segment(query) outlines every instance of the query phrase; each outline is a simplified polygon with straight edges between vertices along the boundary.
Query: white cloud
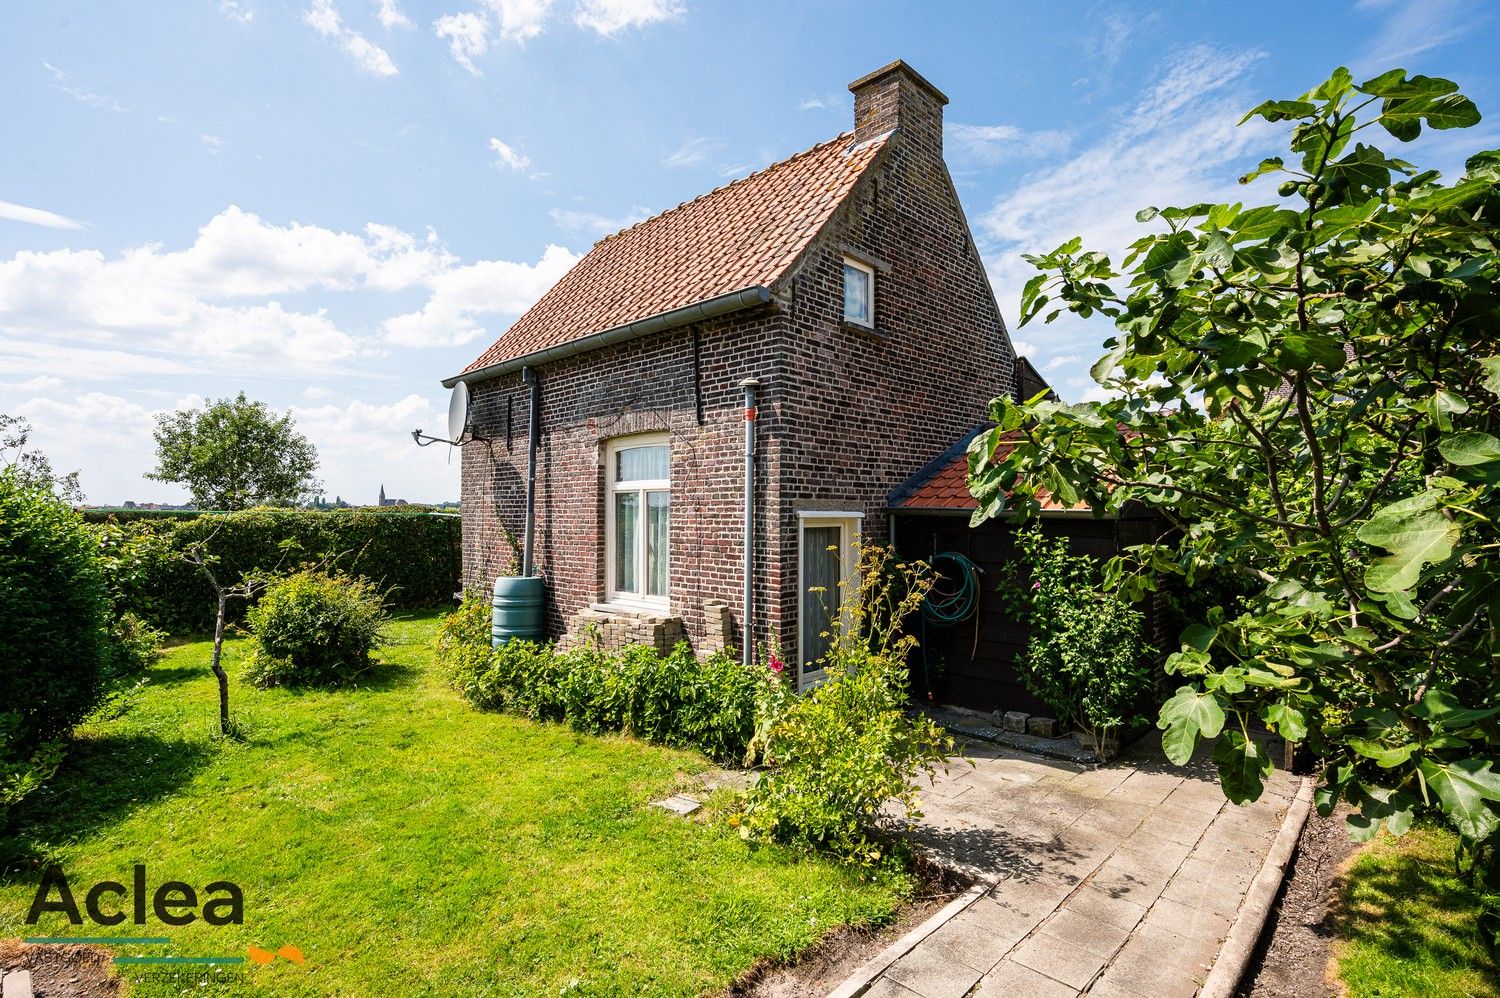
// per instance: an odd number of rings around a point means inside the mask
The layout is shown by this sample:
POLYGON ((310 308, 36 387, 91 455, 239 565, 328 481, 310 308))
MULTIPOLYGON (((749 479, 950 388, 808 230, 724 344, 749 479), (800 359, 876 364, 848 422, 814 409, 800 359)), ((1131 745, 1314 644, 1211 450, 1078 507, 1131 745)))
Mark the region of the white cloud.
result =
POLYGON ((465 12, 442 16, 433 23, 437 37, 448 40, 450 55, 471 74, 480 75, 480 71, 474 61, 487 53, 489 47, 487 23, 481 15, 473 12, 465 12))
POLYGON ((613 217, 583 210, 554 208, 549 213, 555 224, 565 231, 594 236, 602 236, 616 232, 635 224, 648 216, 647 209, 637 206, 623 216, 613 217))
POLYGON ((636 28, 675 18, 683 13, 683 6, 676 0, 581 0, 574 15, 574 22, 604 35, 611 35, 629 28, 636 28))
POLYGON ((727 142, 721 138, 711 137, 694 137, 688 139, 661 161, 661 166, 668 168, 683 168, 703 166, 727 148, 727 142))
MULTIPOLYGON (((447 346, 470 342, 488 331, 476 320, 486 316, 514 316, 524 311, 564 275, 581 257, 562 247, 550 244, 536 264, 501 261, 480 261, 470 265, 452 268, 434 276, 427 282, 432 295, 421 310, 389 318, 383 325, 386 338, 393 343, 409 346, 447 346)), ((489 329, 490 333, 498 335, 499 329, 489 329)))
POLYGON ((1042 369, 1048 371, 1055 370, 1068 365, 1080 362, 1084 358, 1075 354, 1068 354, 1064 355, 1057 355, 1048 360, 1042 369))
POLYGON ((488 148, 496 154, 495 166, 518 172, 523 172, 527 170, 531 163, 530 159, 510 145, 498 138, 492 136, 488 142, 488 148))
POLYGON ((1018 356, 1024 356, 1033 357, 1039 352, 1037 344, 1032 341, 1011 336, 1011 343, 1015 353, 1018 356))
POLYGON ((1392 0, 1362 0, 1355 6, 1362 11, 1386 17, 1366 50, 1352 65, 1359 75, 1374 75, 1394 67, 1418 55, 1448 43, 1474 29, 1474 5, 1466 0, 1427 0, 1419 4, 1397 3, 1392 0))
POLYGON ((336 494, 353 504, 374 503, 383 484, 389 498, 403 498, 413 501, 445 501, 459 498, 459 463, 449 447, 438 445, 419 450, 412 441, 411 430, 419 428, 442 436, 446 427, 446 399, 431 399, 414 393, 387 403, 356 399, 313 406, 293 406, 291 412, 298 428, 317 448, 320 460, 319 476, 325 484, 325 496, 331 500, 336 494))
POLYGON ((235 0, 220 0, 219 7, 220 12, 228 19, 242 25, 247 24, 253 20, 254 12, 247 6, 235 0))
POLYGON ((399 71, 386 51, 355 30, 345 27, 334 0, 312 0, 311 6, 304 12, 303 21, 324 37, 336 41, 361 69, 378 76, 387 77, 396 75, 399 71))
POLYGON ((48 211, 24 206, 0 200, 0 218, 50 228, 68 230, 76 230, 86 228, 84 224, 68 217, 48 211))
MULTIPOLYGON (((1281 131, 1258 120, 1238 128, 1235 122, 1257 101, 1245 78, 1261 54, 1253 51, 1222 51, 1199 46, 1177 53, 1133 104, 1117 115, 1117 123, 1057 161, 1046 161, 978 217, 977 226, 1002 312, 1014 319, 1022 285, 1035 271, 1020 258, 1023 253, 1047 252, 1076 234, 1082 236, 1085 247, 1107 252, 1118 264, 1125 246, 1148 230, 1133 218, 1139 208, 1213 201, 1236 202, 1251 194, 1235 182, 1246 167, 1281 144, 1281 131)), ((1026 327, 1037 342, 1017 341, 1017 353, 1079 358, 1047 368, 1067 374, 1087 367, 1102 351, 1100 344, 1113 330, 1106 319, 1084 320, 1065 312, 1053 324, 1026 327)))
POLYGON ((340 326, 325 308, 298 310, 282 302, 283 297, 313 292, 375 293, 424 290, 429 298, 421 309, 374 322, 391 342, 422 346, 465 342, 481 334, 475 316, 515 317, 545 291, 577 258, 561 247, 549 247, 536 264, 483 260, 463 265, 430 233, 421 238, 393 227, 373 223, 357 234, 295 223, 278 227, 232 205, 203 226, 190 246, 173 252, 155 244, 131 248, 112 258, 97 250, 23 251, 0 263, 0 369, 17 375, 107 379, 143 375, 260 371, 289 376, 346 371, 361 358, 385 350, 380 339, 340 326))
MULTIPOLYGON (((480 0, 476 9, 443 15, 432 22, 436 36, 447 42, 451 56, 471 74, 482 75, 477 61, 489 52, 494 36, 505 42, 520 44, 542 35, 552 23, 557 6, 556 0, 480 0)), ((572 20, 575 24, 605 36, 675 18, 683 12, 682 4, 676 0, 577 0, 572 9, 572 20)))
POLYGON ((1072 139, 1068 132, 1057 130, 1047 130, 1028 132, 1011 125, 977 125, 954 123, 946 127, 945 132, 951 151, 957 159, 986 164, 995 164, 1010 160, 1059 156, 1067 151, 1072 139))
POLYGON ((47 62, 42 62, 43 67, 53 76, 55 87, 74 100, 88 106, 118 112, 124 112, 129 109, 110 96, 97 93, 69 82, 71 76, 63 70, 47 62))
POLYGON ((400 10, 397 0, 377 0, 377 17, 382 26, 388 29, 401 28, 413 28, 413 22, 400 10))
POLYGON ((223 139, 216 135, 205 133, 200 135, 200 139, 203 144, 211 154, 216 155, 220 152, 224 144, 223 139))
POLYGON ((100 484, 129 483, 147 487, 142 475, 154 466, 153 414, 142 405, 117 395, 91 391, 64 395, 42 394, 21 402, 13 412, 30 420, 34 431, 31 444, 46 455, 58 473, 80 471, 80 484, 87 496, 97 502, 101 501, 100 484))

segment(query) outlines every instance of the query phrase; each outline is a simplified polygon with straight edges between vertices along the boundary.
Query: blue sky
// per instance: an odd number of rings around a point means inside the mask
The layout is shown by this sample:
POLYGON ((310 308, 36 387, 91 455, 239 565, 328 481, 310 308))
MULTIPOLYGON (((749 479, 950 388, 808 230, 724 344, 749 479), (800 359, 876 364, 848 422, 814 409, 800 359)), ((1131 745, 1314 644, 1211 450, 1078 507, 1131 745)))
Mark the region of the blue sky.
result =
MULTIPOLYGON (((1020 253, 1051 248, 1076 232, 1097 248, 1118 249, 1138 232, 1132 216, 1142 205, 1275 197, 1270 185, 1245 191, 1233 178, 1282 141, 1272 127, 1233 127, 1241 112, 1265 97, 1293 97, 1342 63, 1367 76, 1394 66, 1455 79, 1486 113, 1500 108, 1496 7, 1478 0, 1263 3, 920 3, 643 0, 204 0, 180 4, 6 4, 0 19, 0 412, 27 415, 55 466, 78 470, 90 502, 182 499, 179 488, 150 481, 152 413, 241 391, 293 413, 320 450, 327 495, 372 502, 378 488, 416 501, 457 498, 457 466, 442 447, 415 449, 408 431, 442 427, 446 393, 437 382, 465 366, 601 235, 830 137, 851 125, 849 80, 900 56, 949 94, 947 157, 1008 322, 1027 271, 1020 253)), ((1068 399, 1089 397, 1088 370, 1108 327, 1064 321, 1011 334, 1068 399)), ((1493 118, 1466 133, 1435 135, 1407 157, 1451 170, 1472 150, 1500 145, 1493 118)))

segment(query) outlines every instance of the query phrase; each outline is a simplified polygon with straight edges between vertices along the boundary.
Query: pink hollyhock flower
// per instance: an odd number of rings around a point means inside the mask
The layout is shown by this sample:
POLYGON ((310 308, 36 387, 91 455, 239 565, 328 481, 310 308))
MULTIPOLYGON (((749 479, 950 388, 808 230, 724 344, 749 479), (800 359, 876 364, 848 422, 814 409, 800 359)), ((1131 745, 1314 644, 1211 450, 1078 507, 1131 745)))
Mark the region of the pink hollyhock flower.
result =
POLYGON ((768 664, 770 669, 775 673, 779 674, 783 672, 784 668, 784 664, 774 653, 770 655, 768 664))
POLYGON ((1033 583, 1032 590, 1040 590, 1041 586, 1039 581, 1033 583))

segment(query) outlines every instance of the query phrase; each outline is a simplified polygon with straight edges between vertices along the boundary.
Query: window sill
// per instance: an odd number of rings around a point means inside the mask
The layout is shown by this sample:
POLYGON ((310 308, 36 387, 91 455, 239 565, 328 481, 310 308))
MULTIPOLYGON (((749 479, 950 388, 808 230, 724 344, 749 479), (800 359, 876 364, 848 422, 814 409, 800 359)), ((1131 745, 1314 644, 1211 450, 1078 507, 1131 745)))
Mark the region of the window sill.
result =
POLYGON ((641 617, 645 616, 665 618, 673 617, 669 604, 665 603, 654 604, 643 602, 631 602, 616 600, 591 604, 590 609, 600 613, 623 616, 641 617))
POLYGON ((891 338, 890 334, 876 327, 868 326, 845 320, 841 322, 841 327, 844 332, 857 334, 869 339, 881 342, 888 342, 891 338))

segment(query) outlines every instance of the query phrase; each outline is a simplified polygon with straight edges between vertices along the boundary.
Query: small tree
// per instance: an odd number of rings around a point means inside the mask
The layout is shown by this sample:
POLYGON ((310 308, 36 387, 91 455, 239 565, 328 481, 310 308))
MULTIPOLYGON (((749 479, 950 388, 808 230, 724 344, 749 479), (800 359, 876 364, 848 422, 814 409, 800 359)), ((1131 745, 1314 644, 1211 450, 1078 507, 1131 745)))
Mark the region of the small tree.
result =
POLYGON ((1177 529, 1113 562, 1110 577, 1131 595, 1155 586, 1159 575, 1195 582, 1235 572, 1253 586, 1241 606, 1212 608, 1186 629, 1166 668, 1182 682, 1159 716, 1168 757, 1185 762, 1201 738, 1211 739, 1224 792, 1235 802, 1258 798, 1273 761, 1250 736, 1255 721, 1313 749, 1325 762, 1317 801, 1324 814, 1342 799, 1359 809, 1350 822, 1360 834, 1406 829, 1419 809, 1439 809, 1474 851, 1497 839, 1500 797, 1500 669, 1500 437, 1500 229, 1500 152, 1478 152, 1451 185, 1366 143, 1376 126, 1403 142, 1422 131, 1472 126, 1480 113, 1449 81, 1391 71, 1358 85, 1340 68, 1327 82, 1293 100, 1267 101, 1245 116, 1292 123, 1290 157, 1264 160, 1242 180, 1278 175, 1280 203, 1256 207, 1204 204, 1139 212, 1138 220, 1166 225, 1132 244, 1122 276, 1106 256, 1072 241, 1032 261, 1042 271, 1023 290, 1022 319, 1101 313, 1117 328, 1093 374, 1118 396, 1103 403, 993 402, 998 429, 977 438, 970 451, 971 487, 980 503, 976 522, 1010 508, 1029 516, 1041 491, 1105 512, 1139 501, 1161 511, 1177 529), (1004 433, 1022 436, 1012 451, 996 451, 1004 433))
POLYGON ((238 510, 260 505, 294 506, 316 494, 320 484, 315 476, 319 463, 314 445, 296 430, 291 414, 274 414, 264 403, 247 401, 243 391, 235 398, 206 402, 201 409, 186 409, 156 417, 157 468, 146 477, 156 480, 183 484, 189 489, 194 504, 203 509, 238 510))
POLYGON ((266 588, 269 580, 263 577, 251 575, 241 577, 238 582, 228 585, 221 581, 222 570, 218 557, 209 552, 209 546, 217 529, 207 537, 194 543, 181 554, 182 560, 198 569, 214 590, 217 603, 211 662, 211 669, 217 681, 219 697, 219 725, 221 734, 227 737, 232 736, 233 728, 230 717, 228 676, 222 666, 222 651, 229 599, 252 599, 266 588))

